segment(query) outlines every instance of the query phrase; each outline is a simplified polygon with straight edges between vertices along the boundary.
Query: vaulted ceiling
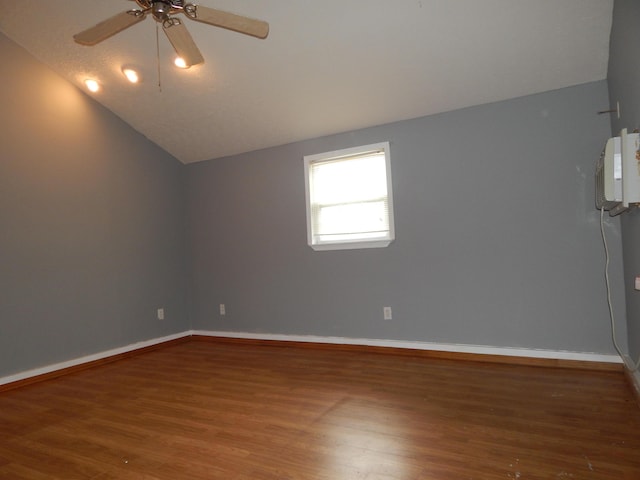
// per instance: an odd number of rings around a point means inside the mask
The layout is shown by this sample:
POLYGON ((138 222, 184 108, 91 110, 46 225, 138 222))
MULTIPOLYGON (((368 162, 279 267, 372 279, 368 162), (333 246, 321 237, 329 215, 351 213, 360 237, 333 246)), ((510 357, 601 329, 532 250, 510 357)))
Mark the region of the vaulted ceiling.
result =
POLYGON ((173 67, 173 49, 152 16, 91 48, 74 43, 73 35, 107 18, 138 6, 129 0, 90 1, 86 0, 0 0, 0 30, 59 74, 83 89, 86 77, 97 78, 103 89, 90 95, 137 130, 184 163, 202 161, 316 137, 542 92, 606 78, 613 0, 200 0, 193 2, 267 21, 270 26, 269 36, 263 40, 190 20, 180 14, 206 61, 185 71, 173 67), (120 70, 126 65, 139 69, 143 80, 136 85, 128 83, 120 70))

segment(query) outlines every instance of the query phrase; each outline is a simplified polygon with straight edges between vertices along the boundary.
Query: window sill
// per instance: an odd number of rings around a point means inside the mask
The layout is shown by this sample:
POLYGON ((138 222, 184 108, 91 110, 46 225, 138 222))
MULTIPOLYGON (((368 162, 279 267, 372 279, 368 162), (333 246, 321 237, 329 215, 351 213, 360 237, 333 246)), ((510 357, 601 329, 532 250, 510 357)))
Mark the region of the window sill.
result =
POLYGON ((309 246, 316 251, 339 250, 361 249, 380 248, 386 247, 393 242, 393 239, 383 239, 385 240, 369 241, 339 242, 333 243, 310 244, 309 246))

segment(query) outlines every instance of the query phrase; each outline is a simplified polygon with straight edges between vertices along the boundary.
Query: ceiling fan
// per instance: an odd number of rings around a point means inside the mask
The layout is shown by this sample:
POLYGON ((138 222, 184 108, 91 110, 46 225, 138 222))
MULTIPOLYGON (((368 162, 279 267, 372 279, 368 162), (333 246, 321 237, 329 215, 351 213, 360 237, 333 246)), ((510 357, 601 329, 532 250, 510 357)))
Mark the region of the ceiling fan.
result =
POLYGON ((151 14, 156 21, 160 24, 176 52, 185 62, 187 67, 205 62, 202 55, 182 21, 174 15, 180 13, 193 20, 227 29, 262 39, 266 38, 269 32, 269 23, 216 9, 205 7, 180 0, 134 0, 141 9, 134 9, 119 13, 75 35, 73 40, 82 45, 93 46, 145 19, 147 14, 151 14))

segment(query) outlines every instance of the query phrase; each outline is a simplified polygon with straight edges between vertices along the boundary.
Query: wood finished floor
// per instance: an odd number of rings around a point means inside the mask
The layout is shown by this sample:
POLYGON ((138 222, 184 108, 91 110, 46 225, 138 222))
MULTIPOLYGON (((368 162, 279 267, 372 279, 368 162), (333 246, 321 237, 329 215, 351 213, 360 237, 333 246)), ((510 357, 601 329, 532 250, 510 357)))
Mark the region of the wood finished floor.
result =
POLYGON ((519 479, 640 479, 640 410, 621 372, 597 372, 406 357, 369 353, 211 343, 191 341, 57 379, 0 394, 0 479, 96 479, 174 480, 179 479, 270 480, 311 479, 334 480, 519 479))

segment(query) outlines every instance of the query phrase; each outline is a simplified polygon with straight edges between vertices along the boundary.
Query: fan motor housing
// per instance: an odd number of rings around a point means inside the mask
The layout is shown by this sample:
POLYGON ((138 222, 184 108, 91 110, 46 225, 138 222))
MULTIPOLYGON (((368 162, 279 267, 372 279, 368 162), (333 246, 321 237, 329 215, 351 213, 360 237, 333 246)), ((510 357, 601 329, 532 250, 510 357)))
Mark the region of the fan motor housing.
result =
POLYGON ((184 0, 135 0, 140 7, 145 10, 151 10, 155 14, 156 11, 161 12, 164 14, 169 14, 173 10, 182 10, 185 4, 184 0))

